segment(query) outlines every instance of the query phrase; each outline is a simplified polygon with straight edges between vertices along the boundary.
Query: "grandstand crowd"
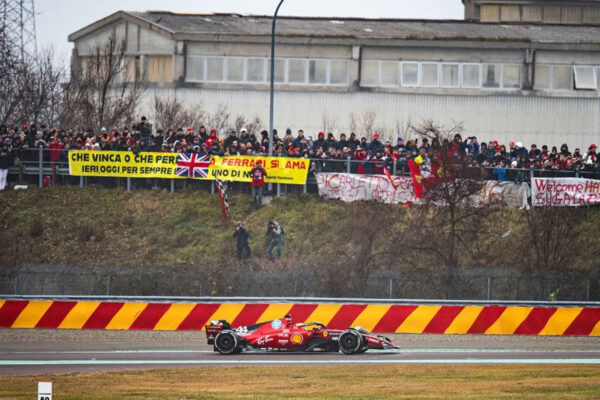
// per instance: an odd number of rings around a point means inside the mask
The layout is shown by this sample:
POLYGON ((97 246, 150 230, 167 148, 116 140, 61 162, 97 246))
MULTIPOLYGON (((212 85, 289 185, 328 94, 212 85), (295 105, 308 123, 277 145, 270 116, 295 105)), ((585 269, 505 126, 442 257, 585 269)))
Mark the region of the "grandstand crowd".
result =
MULTIPOLYGON (((435 139, 421 138, 404 139, 398 136, 395 141, 384 140, 376 133, 368 137, 342 133, 337 138, 331 133, 318 132, 315 137, 305 134, 300 128, 295 135, 289 127, 282 136, 274 129, 273 138, 273 156, 300 157, 315 159, 311 164, 312 171, 341 172, 346 170, 347 160, 351 160, 352 172, 368 174, 381 174, 386 167, 391 173, 399 166, 405 170, 406 162, 419 156, 427 163, 441 147, 450 146, 457 155, 474 167, 481 167, 499 181, 514 179, 518 176, 509 171, 532 168, 549 171, 583 172, 600 174, 597 147, 594 143, 583 153, 578 147, 571 151, 566 143, 559 147, 531 144, 528 149, 520 142, 510 142, 507 146, 494 141, 480 143, 475 136, 464 138, 457 134, 451 142, 441 143, 435 139)), ((245 129, 233 130, 219 138, 216 128, 208 129, 204 126, 153 131, 152 125, 143 117, 131 127, 102 129, 96 132, 90 129, 67 130, 54 126, 18 125, 0 126, 0 169, 13 165, 15 160, 33 162, 38 160, 38 153, 26 150, 43 148, 50 151, 50 162, 67 162, 67 150, 116 151, 197 153, 203 155, 268 155, 269 143, 268 132, 264 130, 258 134, 250 133, 245 129)))

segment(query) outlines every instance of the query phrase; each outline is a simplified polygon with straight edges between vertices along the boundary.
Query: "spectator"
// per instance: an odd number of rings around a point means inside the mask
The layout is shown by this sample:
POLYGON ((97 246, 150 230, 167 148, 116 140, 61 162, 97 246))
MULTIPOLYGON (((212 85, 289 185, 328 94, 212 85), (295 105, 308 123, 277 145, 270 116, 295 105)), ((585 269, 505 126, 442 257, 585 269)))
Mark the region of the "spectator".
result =
POLYGON ((236 238, 237 252, 237 260, 245 260, 249 258, 251 254, 250 248, 248 243, 249 233, 245 229, 243 225, 242 221, 239 221, 236 228, 235 232, 233 233, 233 237, 236 238))
POLYGON ((493 171, 495 175, 496 173, 496 180, 500 182, 504 182, 507 181, 506 176, 506 170, 505 166, 504 161, 500 161, 497 166, 493 171))
POLYGON ((277 248, 277 255, 279 259, 281 256, 282 240, 284 232, 283 228, 275 221, 269 221, 267 228, 266 235, 269 242, 268 249, 268 253, 270 261, 274 261, 274 258, 272 252, 274 248, 277 248))
POLYGON ((467 150, 467 153, 473 156, 473 158, 476 158, 479 153, 480 148, 480 144, 478 142, 476 137, 472 135, 472 137, 467 138, 466 146, 467 150))
POLYGON ((145 116, 142 116, 140 121, 133 129, 137 130, 140 134, 142 136, 146 138, 150 136, 152 133, 152 124, 150 124, 147 120, 145 116))
POLYGON ((384 147, 383 143, 379 141, 379 135, 378 133, 374 133, 373 138, 373 140, 369 143, 368 148, 372 153, 372 154, 376 154, 378 151, 383 152, 384 147))
POLYGON ((320 148, 324 150, 326 150, 324 136, 325 135, 324 132, 320 131, 318 134, 318 139, 313 142, 313 149, 316 151, 320 150, 318 149, 320 148))
POLYGON ((9 150, 9 144, 6 138, 0 149, 0 191, 4 190, 7 185, 7 180, 8 170, 13 163, 13 155, 11 150, 9 150))
POLYGON ((262 208, 262 200, 263 190, 265 183, 264 179, 267 177, 267 173, 262 166, 262 161, 258 160, 255 167, 250 171, 252 178, 252 182, 251 184, 252 188, 253 206, 257 209, 262 208))

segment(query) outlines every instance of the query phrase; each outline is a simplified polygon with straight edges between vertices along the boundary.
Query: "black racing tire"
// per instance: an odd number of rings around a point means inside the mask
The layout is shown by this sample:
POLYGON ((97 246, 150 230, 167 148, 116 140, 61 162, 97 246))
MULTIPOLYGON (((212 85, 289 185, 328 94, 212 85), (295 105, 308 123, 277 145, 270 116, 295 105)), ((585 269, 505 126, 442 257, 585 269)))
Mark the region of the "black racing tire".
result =
POLYGON ((214 348, 221 354, 225 355, 236 354, 240 352, 241 350, 238 338, 233 332, 229 331, 223 331, 218 333, 214 340, 214 348))
POLYGON ((358 353, 361 348, 364 344, 364 341, 362 337, 357 331, 352 329, 348 329, 340 335, 338 340, 339 348, 341 352, 348 355, 358 353))

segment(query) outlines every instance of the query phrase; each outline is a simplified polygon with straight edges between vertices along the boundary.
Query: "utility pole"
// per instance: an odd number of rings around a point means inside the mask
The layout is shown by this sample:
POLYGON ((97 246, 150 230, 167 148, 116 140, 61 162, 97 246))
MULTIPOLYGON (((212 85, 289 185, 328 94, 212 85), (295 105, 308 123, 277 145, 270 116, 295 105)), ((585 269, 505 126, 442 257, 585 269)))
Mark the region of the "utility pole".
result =
POLYGON ((269 156, 272 156, 273 152, 273 131, 274 97, 274 78, 275 70, 274 72, 275 58, 275 33, 276 21, 279 9, 282 4, 284 0, 280 0, 274 14, 272 23, 271 44, 270 74, 270 101, 269 124, 269 156))

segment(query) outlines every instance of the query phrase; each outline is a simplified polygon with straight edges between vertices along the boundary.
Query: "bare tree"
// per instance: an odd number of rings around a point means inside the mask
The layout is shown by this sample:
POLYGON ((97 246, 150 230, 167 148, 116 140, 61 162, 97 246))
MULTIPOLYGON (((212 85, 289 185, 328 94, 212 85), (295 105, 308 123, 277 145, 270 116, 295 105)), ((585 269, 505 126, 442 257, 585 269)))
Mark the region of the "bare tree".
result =
POLYGON ((354 112, 351 112, 349 115, 349 122, 350 132, 353 132, 359 134, 357 133, 358 129, 359 125, 358 118, 354 112))
POLYGON ((62 92, 61 83, 64 77, 64 71, 59 67, 60 63, 55 60, 54 52, 51 48, 40 51, 39 56, 34 59, 22 59, 17 50, 14 43, 10 42, 4 32, 0 29, 0 99, 0 124, 6 124, 12 122, 36 122, 41 121, 51 123, 57 122, 57 115, 60 109, 62 92))
POLYGON ((245 128, 248 134, 257 134, 261 126, 261 120, 259 116, 254 116, 253 118, 249 119, 242 115, 237 115, 233 128, 236 132, 240 132, 242 128, 245 128))
POLYGON ((230 116, 230 112, 225 104, 221 103, 218 107, 215 113, 209 116, 209 119, 208 119, 210 127, 216 129, 218 133, 221 133, 224 128, 228 126, 230 116))
POLYGON ((457 268, 464 260, 472 259, 473 254, 482 250, 476 246, 480 237, 488 234, 482 221, 489 211, 489 207, 479 203, 479 196, 482 186, 481 179, 473 175, 473 169, 468 163, 461 145, 460 134, 463 130, 460 124, 447 129, 427 120, 423 125, 412 128, 416 135, 437 141, 441 145, 431 151, 431 177, 422 180, 424 191, 422 204, 413 207, 407 215, 408 231, 415 233, 407 237, 408 244, 418 254, 426 254, 446 267, 447 298, 456 298, 458 290, 455 283, 457 268))
POLYGON ((189 107, 185 107, 174 95, 165 99, 155 95, 153 101, 152 113, 153 113, 155 124, 162 129, 176 129, 180 127, 187 126, 195 127, 200 125, 206 117, 205 112, 201 104, 189 107))
POLYGON ((581 223, 588 214, 586 210, 552 206, 542 206, 533 208, 525 212, 528 231, 526 247, 533 250, 536 266, 545 270, 554 270, 568 266, 567 261, 572 260, 585 252, 586 244, 581 232, 581 223))
POLYGON ((337 119, 336 117, 331 115, 327 110, 323 110, 322 113, 322 126, 323 132, 328 133, 332 132, 337 126, 337 119))
POLYGON ((104 44, 95 48, 92 55, 84 58, 81 66, 73 65, 71 72, 71 79, 65 89, 64 103, 62 119, 63 124, 70 126, 82 125, 90 127, 131 124, 134 120, 134 114, 145 88, 142 79, 141 67, 138 59, 126 56, 127 43, 125 39, 119 41, 113 33, 104 44))

